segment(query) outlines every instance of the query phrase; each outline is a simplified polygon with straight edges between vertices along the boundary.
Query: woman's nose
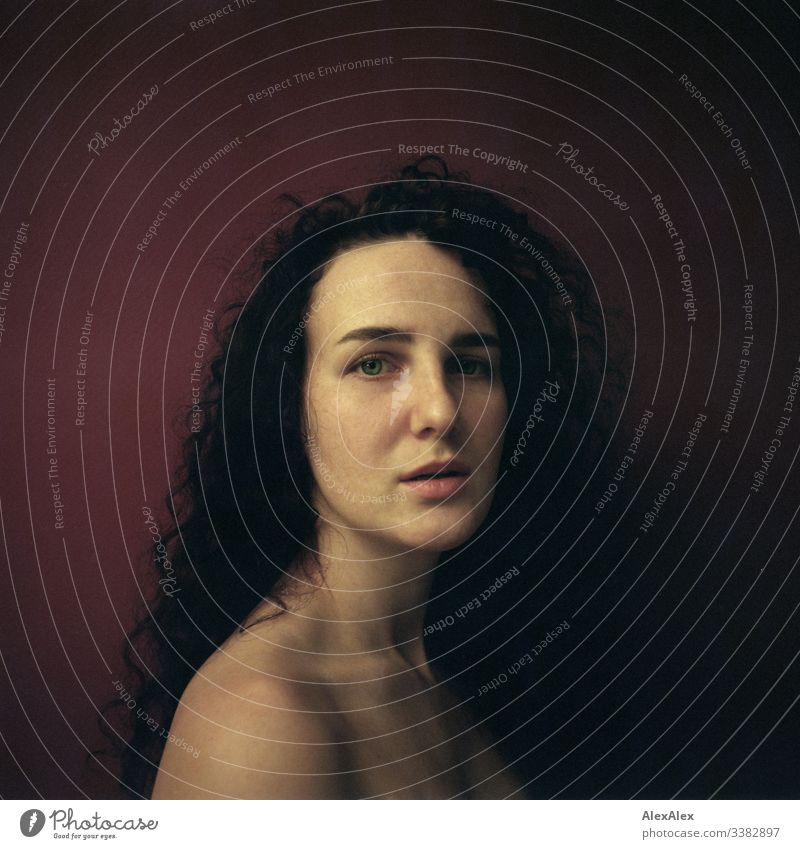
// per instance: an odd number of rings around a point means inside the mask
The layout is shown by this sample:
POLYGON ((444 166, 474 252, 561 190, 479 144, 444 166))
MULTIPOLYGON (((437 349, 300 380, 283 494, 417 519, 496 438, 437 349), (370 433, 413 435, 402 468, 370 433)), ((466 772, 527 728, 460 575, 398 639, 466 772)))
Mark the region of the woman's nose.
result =
POLYGON ((410 421, 410 426, 414 433, 421 434, 430 429, 440 435, 452 429, 456 421, 463 394, 463 381, 459 381, 457 375, 448 375, 441 363, 416 367, 410 370, 405 378, 401 378, 395 381, 395 393, 400 404, 406 408, 410 421))

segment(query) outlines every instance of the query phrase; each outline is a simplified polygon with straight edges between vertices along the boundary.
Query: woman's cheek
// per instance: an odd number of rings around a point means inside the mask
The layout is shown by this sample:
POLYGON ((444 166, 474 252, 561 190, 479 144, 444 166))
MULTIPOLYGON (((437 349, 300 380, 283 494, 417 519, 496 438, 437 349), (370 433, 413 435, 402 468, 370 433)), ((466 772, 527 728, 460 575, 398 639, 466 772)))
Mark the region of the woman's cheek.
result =
POLYGON ((373 402, 352 413, 341 414, 339 422, 339 438, 347 455, 345 462, 366 466, 365 471, 373 467, 384 467, 387 463, 385 449, 390 429, 388 413, 382 408, 386 405, 374 400, 373 402))
POLYGON ((365 426, 375 427, 381 425, 388 425, 393 404, 398 407, 397 393, 393 391, 391 382, 386 380, 360 381, 355 379, 353 383, 342 388, 337 399, 337 415, 342 425, 342 432, 349 434, 355 439, 357 435, 375 438, 375 433, 364 432, 365 426))
POLYGON ((493 394, 493 398, 490 403, 490 407, 495 426, 495 430, 500 431, 506 427, 508 418, 508 407, 504 388, 500 388, 493 394))

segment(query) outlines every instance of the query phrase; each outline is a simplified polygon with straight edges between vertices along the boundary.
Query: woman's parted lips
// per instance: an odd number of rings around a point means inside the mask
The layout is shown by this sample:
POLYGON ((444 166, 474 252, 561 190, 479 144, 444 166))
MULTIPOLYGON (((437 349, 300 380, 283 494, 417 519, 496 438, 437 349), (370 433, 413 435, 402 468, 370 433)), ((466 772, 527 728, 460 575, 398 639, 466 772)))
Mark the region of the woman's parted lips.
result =
POLYGON ((399 477, 401 481, 409 481, 416 477, 433 475, 439 473, 450 473, 457 475, 465 476, 470 473, 470 469, 464 464, 454 458, 440 461, 434 461, 419 467, 412 471, 399 477))

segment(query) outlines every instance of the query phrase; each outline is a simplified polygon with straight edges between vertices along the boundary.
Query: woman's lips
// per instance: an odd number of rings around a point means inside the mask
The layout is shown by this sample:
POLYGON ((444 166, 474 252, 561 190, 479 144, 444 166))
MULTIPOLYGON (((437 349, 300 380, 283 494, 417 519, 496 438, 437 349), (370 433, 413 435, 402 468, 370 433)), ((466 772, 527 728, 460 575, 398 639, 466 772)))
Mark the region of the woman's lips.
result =
POLYGON ((455 474, 438 478, 400 481, 402 485, 412 490, 418 495, 424 498, 437 499, 445 498, 457 492, 468 480, 468 476, 463 474, 455 474))

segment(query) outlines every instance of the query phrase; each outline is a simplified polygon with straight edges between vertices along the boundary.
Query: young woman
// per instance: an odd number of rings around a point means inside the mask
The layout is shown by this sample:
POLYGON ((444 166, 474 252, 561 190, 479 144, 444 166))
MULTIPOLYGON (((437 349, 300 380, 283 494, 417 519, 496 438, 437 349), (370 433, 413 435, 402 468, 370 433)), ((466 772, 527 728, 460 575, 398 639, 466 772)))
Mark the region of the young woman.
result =
POLYGON ((515 499, 546 445, 547 429, 558 427, 570 395, 575 403, 576 314, 567 301, 587 296, 578 281, 565 299, 563 256, 499 195, 476 188, 434 156, 403 168, 397 179, 375 184, 360 203, 338 194, 302 211, 291 229, 280 230, 263 262, 260 284, 244 302, 234 304, 205 393, 203 430, 187 439, 182 480, 170 497, 173 589, 153 605, 131 635, 131 645, 146 644, 151 655, 126 653, 140 680, 135 696, 158 726, 138 724, 123 758, 122 782, 130 794, 159 798, 524 798, 523 780, 498 751, 444 656, 430 656, 425 621, 448 606, 447 592, 432 598, 434 575, 444 569, 457 579, 481 569, 486 578, 513 565, 495 558, 511 528, 520 524, 515 499), (537 407, 540 437, 519 443, 543 386, 553 411, 537 407))

